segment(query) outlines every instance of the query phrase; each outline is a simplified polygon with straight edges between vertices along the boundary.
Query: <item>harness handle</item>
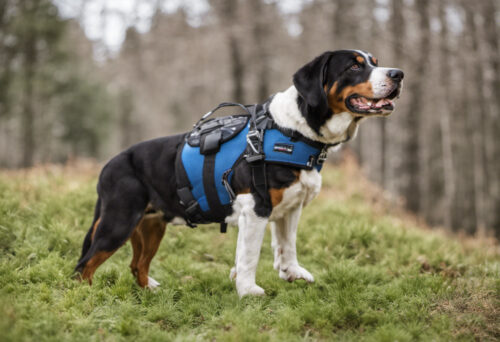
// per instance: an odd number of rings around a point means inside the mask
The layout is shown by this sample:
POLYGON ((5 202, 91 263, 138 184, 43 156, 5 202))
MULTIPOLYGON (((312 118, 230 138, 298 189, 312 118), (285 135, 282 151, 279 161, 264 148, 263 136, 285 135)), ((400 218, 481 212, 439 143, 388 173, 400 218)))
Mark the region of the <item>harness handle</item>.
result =
POLYGON ((241 108, 247 113, 254 119, 254 115, 250 112, 248 108, 251 105, 244 105, 239 103, 227 102, 222 102, 216 107, 202 116, 198 122, 192 128, 196 128, 200 125, 209 117, 214 113, 221 108, 226 107, 228 107, 237 106, 241 108))

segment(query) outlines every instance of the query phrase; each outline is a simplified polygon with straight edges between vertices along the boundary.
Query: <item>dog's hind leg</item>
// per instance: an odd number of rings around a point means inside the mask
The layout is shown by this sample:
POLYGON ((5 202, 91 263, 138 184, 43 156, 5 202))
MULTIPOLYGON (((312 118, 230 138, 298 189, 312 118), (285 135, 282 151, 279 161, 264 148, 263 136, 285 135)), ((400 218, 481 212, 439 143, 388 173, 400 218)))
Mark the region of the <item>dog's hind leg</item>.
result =
POLYGON ((76 267, 76 271, 81 273, 82 278, 86 280, 91 284, 93 275, 97 268, 115 252, 120 247, 126 242, 142 218, 148 201, 146 190, 139 180, 132 176, 125 175, 114 184, 111 189, 106 189, 106 196, 102 196, 101 216, 95 230, 91 236, 92 241, 90 247, 84 257, 82 257, 76 267))
POLYGON ((148 276, 150 264, 158 249, 165 232, 166 224, 161 214, 149 214, 143 218, 132 234, 131 238, 131 242, 133 250, 133 258, 130 267, 132 272, 137 279, 138 284, 142 287, 156 288, 159 284, 156 280, 148 276))

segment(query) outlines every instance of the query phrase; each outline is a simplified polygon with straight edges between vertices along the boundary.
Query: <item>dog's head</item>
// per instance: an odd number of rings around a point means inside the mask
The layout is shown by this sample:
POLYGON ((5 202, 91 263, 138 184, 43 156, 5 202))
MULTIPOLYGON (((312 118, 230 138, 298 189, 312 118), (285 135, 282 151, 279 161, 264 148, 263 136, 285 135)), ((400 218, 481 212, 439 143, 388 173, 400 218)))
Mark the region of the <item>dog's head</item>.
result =
POLYGON ((340 50, 331 52, 325 52, 298 70, 293 77, 294 84, 300 95, 299 105, 304 116, 309 125, 318 133, 329 119, 336 114, 347 112, 359 117, 379 115, 384 116, 389 115, 394 109, 394 99, 398 97, 401 91, 404 74, 400 69, 379 67, 376 59, 369 53, 358 50, 340 50))

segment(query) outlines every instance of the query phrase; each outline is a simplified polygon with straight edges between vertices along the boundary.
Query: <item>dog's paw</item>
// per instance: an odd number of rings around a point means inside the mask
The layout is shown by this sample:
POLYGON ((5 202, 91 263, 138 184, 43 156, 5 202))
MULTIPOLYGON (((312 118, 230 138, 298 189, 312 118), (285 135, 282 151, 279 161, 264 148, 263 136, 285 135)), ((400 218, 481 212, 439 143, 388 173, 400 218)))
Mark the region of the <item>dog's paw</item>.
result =
POLYGON ((309 283, 310 283, 314 282, 314 278, 311 273, 306 270, 306 269, 302 267, 297 264, 298 265, 292 265, 285 269, 280 269, 279 275, 281 279, 283 279, 287 281, 292 282, 298 279, 302 279, 309 283))
POLYGON ((153 289, 157 288, 160 284, 160 283, 156 281, 156 280, 151 277, 148 276, 148 283, 147 288, 152 289, 153 289))
POLYGON ((237 287, 239 297, 241 298, 248 295, 255 296, 263 296, 265 295, 265 291, 259 286, 255 284, 253 285, 242 288, 237 287))
POLYGON ((235 280, 237 275, 236 268, 235 266, 231 268, 229 277, 231 281, 235 280))

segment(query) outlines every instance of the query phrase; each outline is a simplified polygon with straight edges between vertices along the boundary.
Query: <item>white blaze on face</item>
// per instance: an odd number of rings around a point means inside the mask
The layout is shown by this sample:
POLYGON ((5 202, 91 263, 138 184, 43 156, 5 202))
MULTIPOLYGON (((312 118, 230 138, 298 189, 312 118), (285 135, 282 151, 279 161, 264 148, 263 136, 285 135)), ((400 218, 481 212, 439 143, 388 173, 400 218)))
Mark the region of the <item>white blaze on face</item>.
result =
POLYGON ((378 67, 372 63, 372 55, 360 50, 354 50, 358 53, 364 58, 367 64, 373 68, 373 69, 370 75, 369 82, 371 83, 373 92, 373 99, 382 98, 388 96, 392 90, 392 84, 391 80, 387 77, 390 68, 378 67))
POLYGON ((372 55, 363 51, 359 50, 354 50, 363 57, 368 65, 375 68, 376 67, 377 67, 376 65, 372 63, 373 57, 372 55))
POLYGON ((385 97, 389 95, 393 89, 392 83, 387 76, 390 68, 375 67, 372 71, 370 75, 369 81, 372 85, 373 95, 374 98, 381 98, 385 97))

